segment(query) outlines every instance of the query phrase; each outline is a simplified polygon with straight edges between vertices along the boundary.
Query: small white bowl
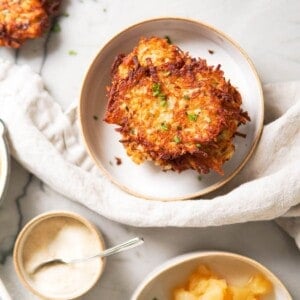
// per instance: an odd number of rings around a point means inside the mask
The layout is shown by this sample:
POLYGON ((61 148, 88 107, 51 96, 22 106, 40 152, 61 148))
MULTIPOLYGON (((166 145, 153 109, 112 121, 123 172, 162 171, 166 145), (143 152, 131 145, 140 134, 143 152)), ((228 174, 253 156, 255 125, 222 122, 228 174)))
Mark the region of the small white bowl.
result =
POLYGON ((2 202, 3 201, 8 184, 8 180, 10 171, 10 158, 9 153, 8 144, 5 137, 6 130, 3 122, 0 119, 0 206, 2 202))
MULTIPOLYGON (((36 236, 38 232, 47 231, 47 221, 50 227, 55 228, 55 236, 59 236, 61 233, 61 224, 68 222, 74 222, 79 224, 74 226, 76 227, 80 225, 90 232, 97 247, 95 254, 105 250, 105 245, 102 236, 95 226, 86 219, 74 213, 63 211, 54 211, 42 214, 34 218, 29 222, 25 226, 18 235, 14 248, 13 259, 16 272, 20 280, 24 286, 41 299, 61 300, 70 299, 74 299, 80 297, 92 289, 99 279, 103 272, 106 262, 105 258, 96 258, 92 263, 97 268, 91 278, 80 286, 76 286, 76 290, 67 293, 59 294, 55 291, 50 291, 46 293, 45 289, 41 290, 31 279, 32 274, 29 274, 25 269, 25 265, 24 261, 26 254, 25 247, 30 247, 26 249, 30 250, 33 245, 35 249, 40 249, 42 241, 44 242, 51 241, 51 237, 42 236, 38 243, 35 241, 29 242, 32 233, 36 236)), ((53 243, 49 248, 49 253, 54 252, 53 243)), ((38 258, 40 254, 33 253, 32 257, 38 258)), ((66 239, 70 240, 70 235, 68 235, 66 239)), ((72 248, 68 252, 72 255, 72 248)), ((86 246, 81 244, 80 247, 86 246)))
POLYGON ((172 299, 171 296, 174 289, 175 288, 187 282, 189 275, 194 272, 197 267, 201 264, 205 264, 211 268, 232 284, 237 284, 247 282, 251 276, 259 273, 262 274, 269 279, 273 286, 273 292, 261 299, 266 300, 292 300, 291 296, 281 281, 270 271, 265 267, 256 261, 241 255, 225 252, 197 252, 193 253, 187 254, 172 259, 160 266, 147 276, 138 287, 130 300, 149 300, 156 299, 161 300, 172 299))

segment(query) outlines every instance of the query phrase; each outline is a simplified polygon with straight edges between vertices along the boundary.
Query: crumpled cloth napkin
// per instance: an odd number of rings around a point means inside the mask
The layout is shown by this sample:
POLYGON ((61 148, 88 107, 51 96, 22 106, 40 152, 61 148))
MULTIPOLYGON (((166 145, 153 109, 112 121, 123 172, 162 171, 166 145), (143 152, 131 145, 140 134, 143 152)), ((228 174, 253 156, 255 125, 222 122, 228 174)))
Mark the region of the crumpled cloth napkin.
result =
POLYGON ((112 220, 136 226, 169 226, 198 227, 222 225, 257 220, 268 220, 281 217, 278 222, 293 236, 300 248, 300 82, 269 84, 264 87, 265 97, 265 124, 262 136, 256 151, 243 169, 232 181, 216 192, 213 201, 211 195, 207 199, 170 202, 164 202, 139 199, 121 190, 100 173, 88 156, 80 139, 76 108, 75 106, 65 113, 44 88, 42 79, 27 66, 19 66, 0 60, 0 117, 7 124, 12 154, 23 166, 55 190, 112 220))

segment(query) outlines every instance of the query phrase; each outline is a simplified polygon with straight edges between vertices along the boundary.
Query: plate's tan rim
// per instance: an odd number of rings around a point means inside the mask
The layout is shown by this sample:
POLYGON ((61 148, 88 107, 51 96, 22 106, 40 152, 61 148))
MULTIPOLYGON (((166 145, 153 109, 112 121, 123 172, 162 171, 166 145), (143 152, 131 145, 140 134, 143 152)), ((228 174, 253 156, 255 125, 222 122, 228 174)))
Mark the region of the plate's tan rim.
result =
POLYGON ((240 171, 251 157, 259 141, 262 134, 264 117, 264 99, 262 85, 257 72, 252 61, 245 51, 231 38, 221 31, 206 23, 186 18, 174 17, 162 17, 158 18, 150 19, 140 22, 128 27, 109 40, 100 50, 92 62, 85 75, 82 87, 78 112, 80 122, 81 135, 87 151, 101 171, 117 186, 126 192, 134 196, 147 200, 170 201, 175 201, 192 199, 194 198, 203 196, 216 190, 224 185, 231 180, 234 176, 240 172, 240 171), (198 26, 206 27, 208 29, 220 35, 234 46, 244 57, 248 63, 255 77, 258 84, 260 97, 260 105, 261 117, 258 124, 259 126, 257 135, 255 138, 251 148, 246 156, 239 166, 225 179, 218 182, 198 192, 179 197, 170 197, 166 198, 160 197, 152 197, 136 192, 119 182, 111 175, 97 158, 97 156, 90 147, 85 137, 86 136, 86 132, 83 126, 83 119, 82 112, 84 104, 84 100, 86 97, 86 82, 89 75, 94 68, 95 63, 102 53, 108 47, 116 40, 127 31, 148 23, 160 21, 180 21, 192 23, 198 26))
POLYGON ((230 252, 222 251, 199 251, 185 254, 172 258, 161 265, 157 267, 147 275, 145 279, 140 283, 132 295, 131 300, 138 300, 137 296, 138 297, 145 287, 151 283, 155 278, 163 272, 167 271, 172 268, 183 263, 199 258, 207 258, 211 256, 227 257, 235 259, 243 262, 254 267, 268 277, 285 292, 286 300, 292 300, 290 293, 280 279, 270 270, 259 262, 249 257, 234 253, 230 252))
MULTIPOLYGON (((75 213, 67 211, 52 211, 43 213, 35 217, 28 222, 22 229, 18 235, 15 244, 13 252, 13 260, 15 269, 17 274, 23 285, 33 293, 42 299, 50 299, 45 295, 41 293, 30 284, 26 279, 21 269, 20 263, 18 258, 19 256, 19 251, 21 242, 24 236, 31 227, 46 219, 56 217, 66 217, 71 218, 80 222, 88 228, 94 234, 98 237, 98 244, 100 248, 105 249, 105 243, 101 232, 89 221, 83 217, 75 213)), ((76 299, 91 290, 96 284, 102 275, 105 268, 106 262, 106 258, 102 258, 103 263, 99 273, 95 279, 92 285, 87 290, 71 299, 76 299)), ((56 300, 65 300, 65 297, 59 297, 55 298, 50 298, 56 300)))

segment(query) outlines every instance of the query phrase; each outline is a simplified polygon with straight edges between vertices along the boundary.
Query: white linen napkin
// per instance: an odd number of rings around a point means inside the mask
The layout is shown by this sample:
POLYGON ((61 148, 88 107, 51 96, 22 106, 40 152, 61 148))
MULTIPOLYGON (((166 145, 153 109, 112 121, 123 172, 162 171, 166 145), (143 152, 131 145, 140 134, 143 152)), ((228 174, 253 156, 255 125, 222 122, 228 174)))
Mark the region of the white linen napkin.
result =
POLYGON ((106 217, 119 222, 137 226, 174 226, 199 227, 220 225, 257 220, 268 220, 280 217, 279 222, 295 239, 300 248, 300 100, 300 82, 269 84, 264 87, 266 113, 264 130, 258 146, 253 156, 240 173, 228 184, 217 192, 213 200, 211 194, 208 199, 165 202, 140 199, 126 193, 110 182, 106 177, 101 175, 88 156, 80 139, 76 106, 64 114, 61 108, 51 97, 45 89, 41 78, 27 66, 17 66, 0 59, 0 117, 6 123, 13 156, 26 168, 55 190, 106 217))

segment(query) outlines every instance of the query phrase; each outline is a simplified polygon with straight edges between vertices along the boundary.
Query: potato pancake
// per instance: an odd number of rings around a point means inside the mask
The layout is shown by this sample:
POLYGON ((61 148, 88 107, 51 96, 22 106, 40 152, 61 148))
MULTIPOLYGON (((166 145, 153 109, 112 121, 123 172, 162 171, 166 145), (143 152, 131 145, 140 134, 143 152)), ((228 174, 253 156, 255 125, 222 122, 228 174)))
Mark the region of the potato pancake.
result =
POLYGON ((126 149, 128 155, 138 164, 148 160, 152 161, 164 170, 182 171, 188 169, 193 169, 200 173, 208 173, 211 169, 223 175, 222 164, 231 158, 234 152, 233 139, 237 131, 238 126, 250 120, 247 113, 241 109, 242 100, 238 91, 224 78, 224 74, 219 65, 215 67, 207 65, 206 60, 193 58, 176 46, 171 44, 164 38, 153 37, 151 38, 141 38, 136 48, 126 56, 122 54, 117 57, 112 68, 112 82, 108 90, 109 101, 104 120, 108 123, 120 125, 118 129, 122 136, 121 142, 126 149))
POLYGON ((0 46, 6 46, 14 48, 18 48, 28 39, 32 39, 41 36, 50 25, 50 18, 57 13, 61 0, 0 0, 0 46))

